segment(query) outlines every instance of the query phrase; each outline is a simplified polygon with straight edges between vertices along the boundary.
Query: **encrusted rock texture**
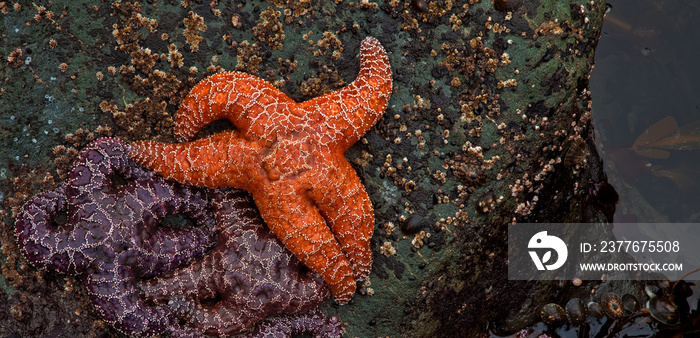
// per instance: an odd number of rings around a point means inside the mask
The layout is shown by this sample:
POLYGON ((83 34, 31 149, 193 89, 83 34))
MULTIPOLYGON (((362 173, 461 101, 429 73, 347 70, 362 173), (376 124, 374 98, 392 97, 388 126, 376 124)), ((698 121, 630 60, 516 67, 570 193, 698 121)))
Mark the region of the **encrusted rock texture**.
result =
MULTIPOLYGON (((601 222, 609 219, 615 204, 593 144, 588 82, 605 9, 604 1, 546 1, 490 0, 454 2, 449 0, 311 2, 274 0, 269 2, 106 2, 53 0, 30 3, 0 2, 0 137, 0 230, 2 274, 0 284, 7 306, 0 307, 0 335, 40 336, 44 335, 117 336, 117 332, 101 319, 88 300, 86 288, 71 276, 38 270, 21 257, 12 231, 17 211, 32 195, 52 189, 66 180, 70 166, 83 146, 100 137, 117 137, 126 141, 149 140, 175 142, 172 125, 178 106, 194 85, 206 77, 225 70, 239 70, 263 78, 299 103, 348 85, 359 72, 359 45, 366 36, 376 37, 386 49, 393 73, 393 91, 383 118, 345 154, 363 182, 375 209, 372 271, 348 305, 336 306, 330 300, 320 308, 325 315, 339 317, 348 336, 431 336, 446 332, 462 336, 485 334, 488 327, 500 333, 514 332, 535 322, 540 305, 590 293, 597 284, 520 283, 507 281, 507 226, 514 222, 601 222)), ((229 122, 219 121, 205 127, 200 136, 234 128, 229 122)))

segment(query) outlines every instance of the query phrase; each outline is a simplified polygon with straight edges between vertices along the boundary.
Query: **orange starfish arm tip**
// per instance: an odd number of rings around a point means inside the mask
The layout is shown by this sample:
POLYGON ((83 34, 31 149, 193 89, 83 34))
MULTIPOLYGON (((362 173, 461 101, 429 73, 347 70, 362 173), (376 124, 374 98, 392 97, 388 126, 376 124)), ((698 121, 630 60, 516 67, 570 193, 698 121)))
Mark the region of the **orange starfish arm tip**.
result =
POLYGON ((351 299, 356 287, 352 269, 350 264, 317 208, 306 196, 298 194, 292 186, 287 185, 262 189, 267 193, 253 192, 253 197, 259 207, 260 214, 271 230, 298 259, 313 271, 317 272, 327 283, 336 301, 340 304, 344 304, 351 299))

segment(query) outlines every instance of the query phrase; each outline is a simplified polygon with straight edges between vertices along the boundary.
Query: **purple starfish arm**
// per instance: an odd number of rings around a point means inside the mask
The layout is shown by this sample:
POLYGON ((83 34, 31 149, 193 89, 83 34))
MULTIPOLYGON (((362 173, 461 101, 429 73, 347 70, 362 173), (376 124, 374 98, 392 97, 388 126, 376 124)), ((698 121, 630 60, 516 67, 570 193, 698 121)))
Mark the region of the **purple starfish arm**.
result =
POLYGON ((304 312, 314 308, 330 297, 330 292, 321 278, 303 266, 290 251, 285 248, 263 223, 248 193, 234 189, 218 189, 211 192, 212 203, 217 221, 218 235, 217 246, 202 258, 183 268, 140 284, 141 288, 147 296, 159 303, 166 303, 183 322, 185 326, 193 328, 202 334, 217 335, 229 335, 249 330, 259 321, 269 316, 286 313, 304 312))
POLYGON ((290 338, 299 335, 308 334, 318 338, 342 337, 342 329, 340 319, 334 316, 326 318, 318 309, 307 313, 289 315, 277 316, 267 319, 259 324, 255 329, 242 337, 249 338, 290 338))
POLYGON ((65 183, 55 189, 37 195, 23 206, 15 223, 15 233, 23 255, 38 268, 45 269, 50 268, 58 272, 76 274, 80 271, 84 271, 90 261, 83 253, 67 245, 68 239, 74 232, 75 224, 65 224, 60 227, 56 226, 53 222, 58 213, 66 208, 65 183))
POLYGON ((135 270, 140 277, 152 277, 162 273, 170 271, 191 261, 192 257, 201 256, 213 243, 215 237, 214 228, 217 222, 212 216, 205 191, 196 188, 188 187, 166 181, 157 176, 149 180, 137 181, 123 188, 117 208, 118 212, 122 214, 124 219, 133 220, 133 224, 126 227, 132 231, 129 235, 134 247, 139 248, 130 255, 122 257, 123 264, 128 265, 135 270), (184 215, 197 224, 204 225, 196 228, 170 228, 154 226, 159 224, 166 216, 176 214, 184 215))
POLYGON ((148 306, 144 303, 136 286, 138 278, 151 277, 163 272, 169 271, 186 263, 193 257, 202 255, 212 242, 211 228, 215 223, 208 210, 206 196, 202 190, 180 186, 155 177, 149 180, 136 181, 126 186, 121 190, 114 211, 121 216, 123 228, 126 232, 119 236, 129 240, 123 242, 133 248, 104 256, 99 265, 100 269, 95 269, 86 275, 86 282, 91 300, 106 321, 114 323, 115 328, 123 332, 162 332, 175 322, 170 311, 165 305, 148 306), (172 214, 181 214, 187 216, 197 223, 206 226, 192 229, 176 229, 156 227, 165 216, 172 214))
POLYGON ((141 169, 128 159, 129 146, 117 139, 101 139, 87 146, 81 153, 69 176, 68 184, 38 195, 23 206, 14 225, 17 238, 25 259, 40 268, 79 275, 85 281, 91 300, 105 320, 126 334, 138 336, 154 335, 165 331, 175 320, 167 306, 146 304, 136 286, 138 278, 150 277, 176 268, 201 255, 215 243, 213 228, 216 224, 204 190, 168 182, 141 169), (159 222, 168 214, 183 214, 200 226, 196 228, 161 228, 159 222), (66 222, 56 222, 63 210, 67 211, 66 222))
POLYGON ((106 194, 114 194, 118 189, 114 184, 117 175, 121 175, 126 180, 146 179, 155 176, 149 172, 138 166, 126 156, 131 149, 130 145, 118 139, 112 138, 104 138, 93 142, 83 149, 69 174, 67 193, 72 199, 68 202, 75 206, 103 200, 106 194))
POLYGON ((117 265, 104 264, 103 269, 92 271, 84 276, 90 299, 104 320, 110 323, 118 330, 124 333, 137 336, 146 336, 163 332, 176 322, 170 310, 164 305, 147 305, 143 299, 135 285, 137 278, 132 269, 124 269, 117 265))

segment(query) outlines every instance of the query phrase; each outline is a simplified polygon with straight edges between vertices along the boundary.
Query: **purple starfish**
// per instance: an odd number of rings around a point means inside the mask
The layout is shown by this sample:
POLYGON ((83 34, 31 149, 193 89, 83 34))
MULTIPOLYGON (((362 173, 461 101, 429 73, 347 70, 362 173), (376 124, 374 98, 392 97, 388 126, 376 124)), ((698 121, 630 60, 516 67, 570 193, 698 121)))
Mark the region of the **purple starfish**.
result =
MULTIPOLYGON (((223 188, 211 191, 212 203, 217 222, 218 239, 216 247, 201 259, 197 260, 190 265, 163 276, 145 282, 140 286, 147 296, 158 302, 166 302, 183 321, 186 327, 193 328, 200 333, 219 336, 235 334, 253 328, 255 323, 269 316, 288 313, 306 312, 316 307, 330 297, 330 292, 320 277, 303 266, 295 256, 283 246, 264 224, 248 193, 241 190, 223 188)), ((288 324, 292 331, 294 320, 279 325, 288 324)), ((183 334, 174 330, 173 335, 183 334)))
POLYGON ((327 318, 318 310, 314 310, 307 313, 290 315, 276 316, 265 320, 256 326, 254 330, 242 337, 248 338, 283 338, 292 337, 304 334, 309 334, 315 337, 321 337, 325 338, 342 336, 342 332, 340 320, 334 316, 327 318))
POLYGON ((168 182, 141 169, 128 159, 130 146, 118 139, 100 139, 87 146, 81 153, 69 176, 68 182, 53 190, 39 194, 22 207, 15 224, 15 233, 25 259, 39 268, 78 275, 85 280, 90 298, 105 320, 124 333, 139 336, 157 334, 174 324, 175 320, 168 308, 162 305, 146 305, 136 285, 137 278, 154 276, 174 269, 187 263, 193 258, 201 255, 214 244, 214 220, 204 190, 168 182), (183 214, 202 226, 195 228, 171 228, 159 227, 160 221, 169 214, 183 214), (57 224, 63 210, 67 213, 65 224, 57 224), (128 182, 120 187, 119 176, 128 182))

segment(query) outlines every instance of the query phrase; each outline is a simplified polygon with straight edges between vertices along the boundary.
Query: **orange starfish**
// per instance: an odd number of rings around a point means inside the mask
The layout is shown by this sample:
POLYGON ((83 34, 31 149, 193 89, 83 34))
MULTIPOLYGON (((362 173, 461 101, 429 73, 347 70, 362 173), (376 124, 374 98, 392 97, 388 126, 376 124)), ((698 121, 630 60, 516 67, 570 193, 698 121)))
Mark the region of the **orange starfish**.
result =
POLYGON ((204 125, 221 118, 227 118, 235 125, 236 130, 221 132, 199 140, 180 144, 166 144, 149 141, 134 142, 130 155, 134 161, 152 169, 164 176, 182 183, 210 187, 231 186, 251 192, 262 217, 272 231, 304 264, 317 273, 327 282, 336 301, 342 305, 351 299, 356 287, 355 280, 366 278, 371 267, 370 239, 375 225, 371 202, 359 178, 344 156, 344 152, 364 135, 382 116, 392 90, 392 75, 386 52, 376 39, 368 37, 362 41, 360 71, 357 79, 344 88, 302 103, 297 103, 265 81, 245 73, 227 72, 211 76, 194 87, 179 109, 174 132, 183 139, 191 139, 204 125))

